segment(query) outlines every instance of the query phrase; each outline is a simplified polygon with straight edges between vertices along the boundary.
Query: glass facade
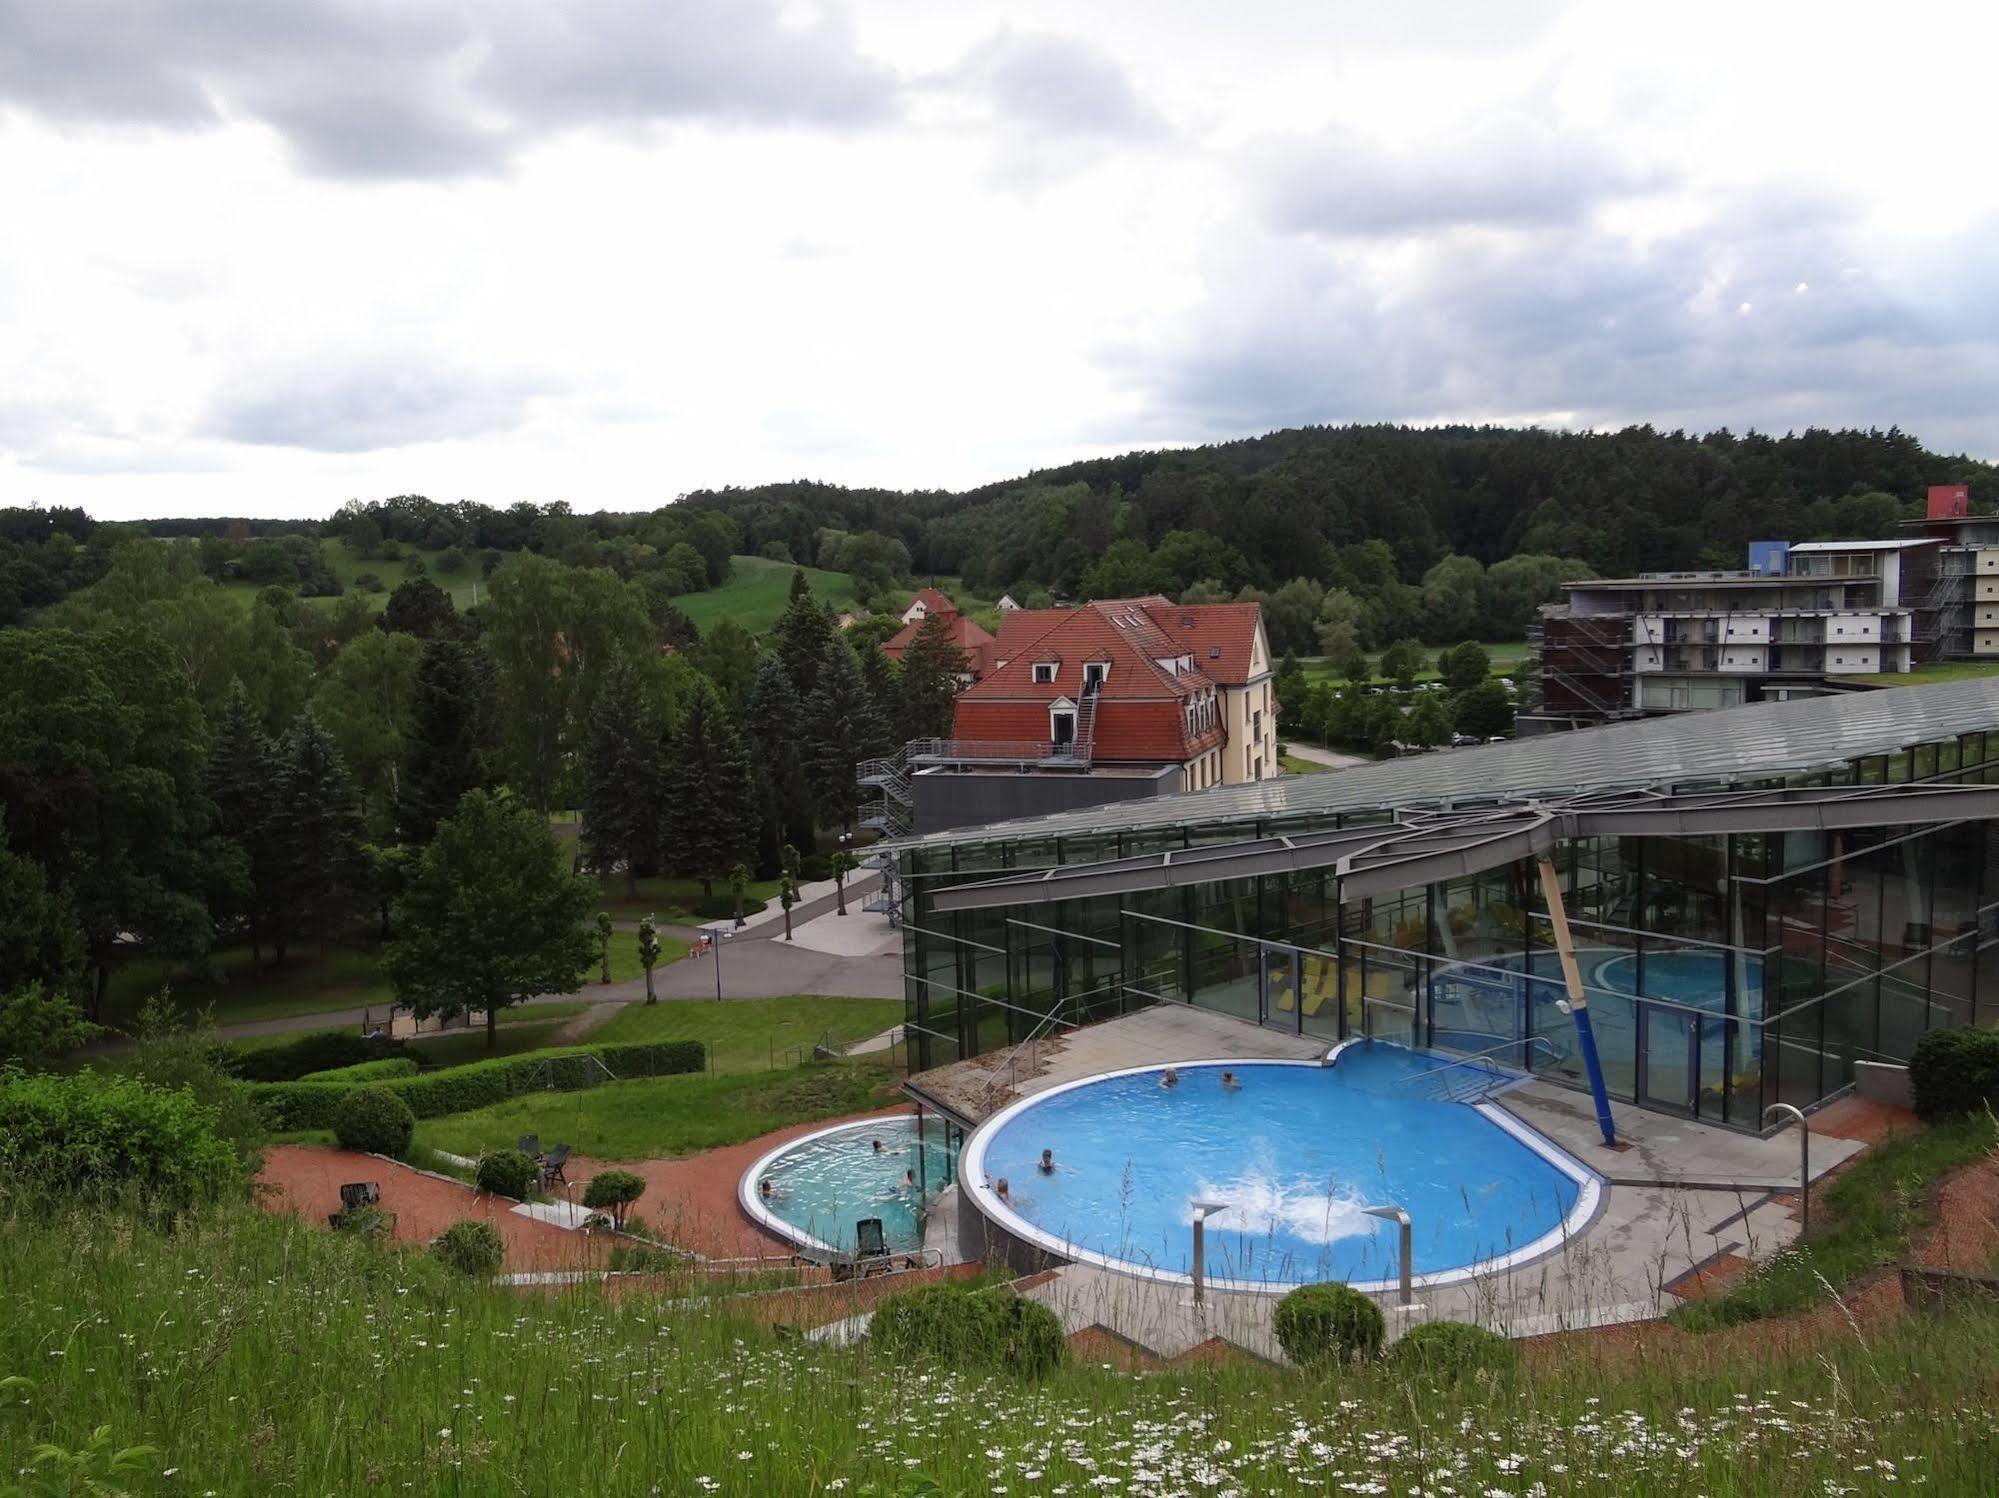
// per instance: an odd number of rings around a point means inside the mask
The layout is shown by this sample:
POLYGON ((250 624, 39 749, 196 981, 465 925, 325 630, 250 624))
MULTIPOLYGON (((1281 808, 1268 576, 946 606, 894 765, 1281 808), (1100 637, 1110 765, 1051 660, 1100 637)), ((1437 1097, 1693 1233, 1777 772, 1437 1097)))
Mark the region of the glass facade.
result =
MULTIPOLYGON (((1497 1058, 1580 1088, 1582 1069, 1538 869, 1528 860, 1365 899, 1344 899, 1332 868, 979 911, 936 911, 938 890, 998 875, 1389 821, 1388 809, 1272 805, 1262 816, 1199 820, 1190 797, 1174 825, 1085 828, 1026 822, 902 847, 907 1021, 913 1069, 926 1069, 1162 1001, 1183 1001, 1328 1042, 1363 1034, 1497 1058)), ((1858 1060, 1902 1061, 1928 1028, 1999 1022, 1999 823, 1960 822, 1851 830, 1580 838, 1557 844, 1553 855, 1611 1095, 1623 1101, 1749 1130, 1774 1101, 1810 1107, 1850 1085, 1858 1060)), ((1787 773, 1654 783, 1676 791, 1941 782, 1999 785, 1999 732, 1960 732, 1787 773)), ((1988 717, 1999 731, 1999 695, 1988 717)))

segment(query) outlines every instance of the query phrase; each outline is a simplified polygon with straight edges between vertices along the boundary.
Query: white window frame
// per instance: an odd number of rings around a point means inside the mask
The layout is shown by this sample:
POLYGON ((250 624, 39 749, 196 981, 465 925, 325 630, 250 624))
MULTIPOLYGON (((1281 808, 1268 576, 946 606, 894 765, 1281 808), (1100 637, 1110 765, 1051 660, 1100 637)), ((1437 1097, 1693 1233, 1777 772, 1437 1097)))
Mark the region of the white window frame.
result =
POLYGON ((1083 686, 1087 690, 1093 681, 1100 686, 1107 680, 1110 667, 1110 662, 1094 661, 1083 664, 1083 686))
POLYGON ((1054 684, 1059 668, 1059 661, 1036 661, 1030 666, 1033 684, 1054 684))

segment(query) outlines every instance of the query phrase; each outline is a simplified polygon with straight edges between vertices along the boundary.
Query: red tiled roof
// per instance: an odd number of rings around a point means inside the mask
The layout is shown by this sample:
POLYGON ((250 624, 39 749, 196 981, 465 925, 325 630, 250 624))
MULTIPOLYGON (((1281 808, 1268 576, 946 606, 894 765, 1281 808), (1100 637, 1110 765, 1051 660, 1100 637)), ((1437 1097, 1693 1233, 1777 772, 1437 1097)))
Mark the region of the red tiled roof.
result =
POLYGON ((952 600, 933 587, 925 587, 918 590, 912 602, 921 602, 928 612, 959 613, 958 607, 952 600))
MULTIPOLYGON (((969 617, 952 610, 941 615, 950 621, 952 640, 966 655, 975 676, 984 675, 991 668, 994 637, 969 617)), ((906 625, 880 647, 884 656, 893 661, 899 661, 927 621, 927 617, 906 625)))
POLYGON ((1160 600, 1147 600, 1147 611, 1165 634, 1180 644, 1179 648, 1193 655, 1197 667, 1219 683, 1231 686, 1243 685, 1249 678, 1256 634, 1261 615, 1259 605, 1248 603, 1177 605, 1160 600))

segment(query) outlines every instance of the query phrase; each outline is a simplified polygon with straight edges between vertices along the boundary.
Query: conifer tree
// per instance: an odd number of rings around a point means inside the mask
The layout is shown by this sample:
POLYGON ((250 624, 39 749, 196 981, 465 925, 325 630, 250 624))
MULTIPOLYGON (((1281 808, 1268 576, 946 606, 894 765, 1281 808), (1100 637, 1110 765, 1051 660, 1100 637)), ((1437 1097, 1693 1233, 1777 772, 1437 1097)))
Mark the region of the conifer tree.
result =
POLYGON ((867 693, 856 656, 843 639, 836 637, 829 641, 819 669, 819 684, 806 702, 806 767, 817 815, 825 826, 851 826, 859 809, 860 791, 855 778, 857 761, 879 751, 886 736, 867 693))
POLYGON ((713 895, 713 881, 755 850, 758 823, 754 781, 744 736, 707 679, 699 677, 683 704, 680 722, 673 736, 669 765, 670 786, 663 823, 665 860, 678 872, 701 879, 705 896, 713 895))
POLYGON ((492 706, 496 676, 483 646, 440 638, 427 643, 418 669, 407 741, 409 748, 398 786, 397 831, 404 842, 419 846, 429 842, 441 820, 452 815, 466 791, 492 784, 492 706))
POLYGON ((277 879, 277 837, 281 787, 277 749, 263 728, 240 680, 232 685, 210 750, 204 787, 215 809, 215 830, 235 851, 229 874, 210 902, 219 923, 240 922, 251 943, 253 963, 261 964, 264 938, 269 927, 277 879))
POLYGON ((649 714, 638 673, 622 653, 615 658, 593 708, 581 768, 581 843, 587 865, 603 873, 623 867, 628 894, 636 897, 638 876, 656 866, 663 772, 660 735, 649 714))
POLYGON ((836 634, 833 621, 814 597, 801 569, 795 572, 788 606, 774 628, 777 651, 801 700, 807 698, 818 685, 820 668, 829 642, 836 634))
POLYGON ((780 657, 772 652, 760 661, 745 702, 745 729, 751 745, 756 782, 759 825, 757 864, 766 871, 777 868, 786 845, 811 842, 814 825, 813 799, 805 765, 802 738, 802 706, 780 657))
POLYGON ((364 902, 370 887, 369 867, 363 849, 363 828, 355 791, 331 737, 308 710, 293 721, 279 750, 280 803, 276 827, 277 875, 273 926, 280 960, 290 935, 317 942, 323 956, 328 937, 364 902))
POLYGON ((882 726, 884 744, 879 753, 888 753, 898 746, 903 718, 902 684, 899 667, 877 647, 856 645, 855 649, 870 705, 877 721, 882 726))
POLYGON ((901 669, 901 723, 904 738, 950 738, 955 700, 969 666, 964 653, 954 641, 950 617, 940 613, 929 613, 902 657, 901 669))

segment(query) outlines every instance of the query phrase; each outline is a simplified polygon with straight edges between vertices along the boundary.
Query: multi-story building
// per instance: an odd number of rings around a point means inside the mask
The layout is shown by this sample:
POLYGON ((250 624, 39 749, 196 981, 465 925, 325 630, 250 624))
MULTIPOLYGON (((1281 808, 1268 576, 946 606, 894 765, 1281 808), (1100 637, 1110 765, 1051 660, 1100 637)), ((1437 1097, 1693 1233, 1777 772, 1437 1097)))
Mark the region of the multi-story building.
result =
MULTIPOLYGON (((1906 673, 1940 654, 1940 540, 1926 537, 1883 541, 1755 542, 1744 570, 1661 573, 1621 579, 1594 579, 1566 585, 1564 602, 1543 608, 1539 623, 1541 710, 1523 723, 1523 731, 1575 722, 1823 695, 1859 678, 1906 673)), ((1999 550, 1995 550, 1993 610, 1999 616, 1999 550)))
POLYGON ((890 832, 924 831, 1274 778, 1279 774, 1271 658, 1258 604, 1180 605, 1155 597, 1092 602, 1072 609, 1008 610, 990 650, 991 668, 957 697, 950 739, 913 742, 896 756, 862 766, 862 782, 882 793, 869 818, 890 832))
POLYGON ((1939 659, 1999 659, 1999 515, 1971 515, 1968 485, 1944 485, 1929 488, 1926 518, 1903 524, 1938 543, 1937 583, 1934 597, 1939 659))

